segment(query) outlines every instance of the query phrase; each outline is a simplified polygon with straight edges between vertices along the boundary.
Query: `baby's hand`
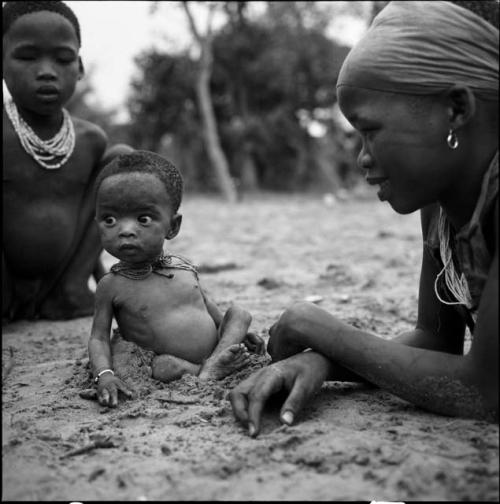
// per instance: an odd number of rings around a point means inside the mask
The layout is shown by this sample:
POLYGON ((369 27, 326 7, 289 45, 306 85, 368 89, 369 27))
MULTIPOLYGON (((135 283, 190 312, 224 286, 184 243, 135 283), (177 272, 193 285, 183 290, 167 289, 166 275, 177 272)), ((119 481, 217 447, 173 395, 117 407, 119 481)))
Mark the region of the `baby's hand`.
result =
POLYGON ((251 332, 248 332, 243 342, 249 351, 256 354, 260 355, 264 355, 266 352, 266 346, 264 340, 259 336, 255 333, 251 332))
POLYGON ((120 392, 129 398, 133 398, 135 393, 121 380, 117 377, 111 374, 106 373, 100 377, 97 389, 97 397, 99 404, 105 406, 116 407, 118 403, 118 393, 120 392))

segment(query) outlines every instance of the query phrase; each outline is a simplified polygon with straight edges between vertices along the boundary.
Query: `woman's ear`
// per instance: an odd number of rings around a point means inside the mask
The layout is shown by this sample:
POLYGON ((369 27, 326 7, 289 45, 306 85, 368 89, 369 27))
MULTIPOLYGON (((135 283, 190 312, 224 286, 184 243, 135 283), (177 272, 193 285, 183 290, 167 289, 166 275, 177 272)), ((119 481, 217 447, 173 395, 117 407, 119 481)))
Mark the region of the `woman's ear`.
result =
POLYGON ((166 235, 166 239, 169 240, 174 238, 179 232, 181 226, 182 220, 182 215, 180 214, 175 214, 172 218, 171 217, 170 228, 166 235))
POLYGON ((476 112, 476 100, 473 93, 469 87, 461 85, 453 85, 445 92, 445 98, 447 102, 447 106, 450 129, 455 130, 465 125, 472 119, 476 112))

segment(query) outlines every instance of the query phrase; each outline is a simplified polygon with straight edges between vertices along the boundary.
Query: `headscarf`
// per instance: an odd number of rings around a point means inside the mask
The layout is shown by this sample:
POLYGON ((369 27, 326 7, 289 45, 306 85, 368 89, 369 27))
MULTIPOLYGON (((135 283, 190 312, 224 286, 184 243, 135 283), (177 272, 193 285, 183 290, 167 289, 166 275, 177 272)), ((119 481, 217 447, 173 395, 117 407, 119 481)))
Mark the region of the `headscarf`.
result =
POLYGON ((351 51, 344 62, 336 86, 354 86, 377 90, 408 94, 435 94, 455 84, 467 85, 479 98, 487 100, 498 100, 499 32, 494 26, 470 11, 449 2, 441 1, 392 1, 380 12, 363 38, 351 51))

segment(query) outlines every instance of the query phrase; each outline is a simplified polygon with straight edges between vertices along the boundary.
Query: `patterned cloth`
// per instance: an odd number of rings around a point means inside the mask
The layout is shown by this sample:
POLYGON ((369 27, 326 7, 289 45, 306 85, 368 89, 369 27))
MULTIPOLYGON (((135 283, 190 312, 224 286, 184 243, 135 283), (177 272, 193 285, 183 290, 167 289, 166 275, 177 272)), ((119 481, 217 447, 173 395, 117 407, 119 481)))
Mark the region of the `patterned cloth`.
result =
POLYGON ((198 273, 196 267, 188 260, 180 255, 170 254, 164 255, 162 254, 151 263, 133 264, 121 261, 111 267, 110 273, 117 274, 133 280, 141 280, 147 278, 153 273, 165 276, 173 279, 174 273, 167 271, 173 269, 180 269, 193 272, 198 280, 198 273))
MULTIPOLYGON (((495 207, 498 203, 498 151, 484 176, 479 197, 473 214, 469 222, 450 236, 453 257, 457 271, 463 272, 467 281, 472 300, 471 312, 476 313, 487 278, 493 257, 498 229, 496 229, 494 219, 495 207)), ((424 239, 424 243, 441 270, 443 264, 441 260, 438 231, 439 207, 437 204, 436 209, 431 218, 427 235, 424 239)), ((443 282, 439 287, 442 293, 446 288, 443 282)), ((471 329, 472 323, 469 319, 468 324, 471 329)), ((450 293, 446 293, 451 297, 450 293)))

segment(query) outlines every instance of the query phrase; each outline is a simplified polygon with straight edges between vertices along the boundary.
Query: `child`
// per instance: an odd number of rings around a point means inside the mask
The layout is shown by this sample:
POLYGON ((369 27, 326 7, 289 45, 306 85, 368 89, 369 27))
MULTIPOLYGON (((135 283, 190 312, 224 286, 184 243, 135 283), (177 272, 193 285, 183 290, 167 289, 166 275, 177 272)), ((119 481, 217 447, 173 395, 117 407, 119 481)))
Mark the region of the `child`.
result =
POLYGON ((338 78, 337 87, 340 109, 361 135, 363 145, 357 161, 365 172, 368 183, 381 186, 377 196, 400 214, 421 211, 423 250, 416 327, 390 341, 351 326, 315 305, 300 303, 286 310, 270 331, 269 352, 275 363, 258 371, 233 389, 230 396, 235 416, 248 426, 251 437, 259 433, 262 408, 270 395, 283 389, 288 395, 281 409, 281 421, 289 425, 325 380, 365 381, 381 387, 418 406, 439 414, 498 422, 498 45, 499 39, 498 24, 481 18, 480 13, 490 11, 498 22, 498 2, 455 2, 461 5, 479 6, 478 14, 450 2, 405 2, 392 2, 380 12, 365 36, 346 58, 338 78), (466 324, 473 337, 469 353, 463 353, 466 324))
POLYGON ((182 195, 182 179, 176 168, 161 156, 145 151, 138 151, 116 158, 102 170, 96 181, 96 219, 104 249, 120 260, 97 285, 95 314, 89 344, 90 363, 98 386, 98 401, 104 405, 117 406, 118 390, 130 397, 133 392, 113 373, 110 343, 111 318, 115 317, 122 337, 156 354, 152 364, 152 378, 166 382, 179 378, 186 372, 204 379, 220 379, 247 364, 249 359, 246 347, 260 354, 264 353, 264 343, 261 338, 247 331, 252 317, 245 311, 235 306, 230 307, 223 318, 218 308, 207 296, 200 286, 196 269, 189 261, 173 254, 163 255, 164 239, 170 240, 179 233, 182 217, 178 212, 182 195))
POLYGON ((103 131, 94 124, 71 117, 63 107, 72 96, 77 82, 84 74, 79 52, 81 39, 78 20, 70 8, 58 1, 5 2, 3 9, 3 77, 10 94, 4 93, 3 137, 3 228, 2 271, 3 317, 9 319, 42 317, 52 319, 63 319, 89 315, 93 312, 93 296, 87 284, 92 273, 99 279, 103 272, 99 257, 102 250, 93 218, 94 204, 91 187, 102 164, 118 153, 133 150, 125 146, 117 146, 105 154, 107 139, 103 131))

